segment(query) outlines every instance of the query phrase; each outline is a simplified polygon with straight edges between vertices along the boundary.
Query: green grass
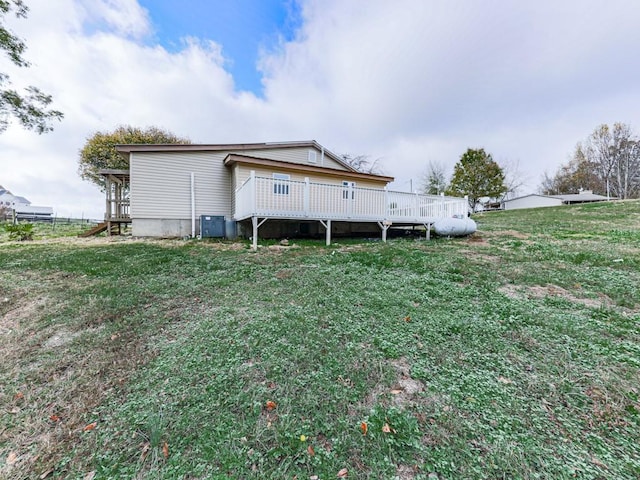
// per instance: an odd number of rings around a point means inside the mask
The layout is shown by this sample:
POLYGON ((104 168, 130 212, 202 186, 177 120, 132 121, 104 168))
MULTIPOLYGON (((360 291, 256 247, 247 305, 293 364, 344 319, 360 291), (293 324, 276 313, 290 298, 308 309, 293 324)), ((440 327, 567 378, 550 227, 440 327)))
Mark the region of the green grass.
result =
MULTIPOLYGON (((22 221, 18 222, 17 227, 27 228, 32 224, 33 240, 59 239, 65 237, 74 237, 81 233, 89 229, 96 224, 88 220, 74 219, 56 219, 51 222, 35 222, 31 223, 22 221)), ((5 225, 9 226, 12 225, 10 221, 4 221, 0 220, 0 243, 7 242, 12 240, 10 232, 5 229, 5 225)))
POLYGON ((81 478, 93 471, 96 478, 333 478, 345 467, 350 478, 627 478, 640 477, 640 457, 638 453, 640 362, 640 201, 484 214, 476 218, 480 231, 469 239, 393 240, 386 244, 343 241, 330 247, 312 241, 287 248, 264 247, 254 254, 243 244, 168 241, 8 242, 0 245, 0 312, 3 316, 0 326, 0 407, 7 412, 0 417, 0 478, 81 478))

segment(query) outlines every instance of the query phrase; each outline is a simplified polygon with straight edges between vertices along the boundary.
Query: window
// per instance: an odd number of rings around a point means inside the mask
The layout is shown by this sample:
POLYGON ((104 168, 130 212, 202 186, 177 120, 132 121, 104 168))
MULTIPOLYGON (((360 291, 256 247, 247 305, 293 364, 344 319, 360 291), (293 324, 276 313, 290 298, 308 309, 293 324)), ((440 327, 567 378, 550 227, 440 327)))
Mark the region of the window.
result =
POLYGON ((277 195, 289 195, 289 185, 290 175, 288 174, 273 173, 273 193, 277 195))
POLYGON ((317 152, 314 150, 308 150, 308 163, 317 163, 317 152))
POLYGON ((356 184, 355 182, 345 181, 343 181, 342 184, 344 189, 343 190, 343 199, 347 199, 351 198, 353 200, 355 197, 355 191, 354 191, 356 184), (351 192, 351 195, 349 195, 349 192, 351 192))

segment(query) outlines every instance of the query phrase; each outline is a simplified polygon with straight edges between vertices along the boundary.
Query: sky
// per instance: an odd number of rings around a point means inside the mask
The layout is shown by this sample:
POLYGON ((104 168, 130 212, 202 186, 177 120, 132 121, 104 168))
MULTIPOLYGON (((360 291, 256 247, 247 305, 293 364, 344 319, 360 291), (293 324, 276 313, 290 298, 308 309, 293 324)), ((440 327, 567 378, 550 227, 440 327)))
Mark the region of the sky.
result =
POLYGON ((397 178, 391 187, 403 191, 418 187, 429 162, 439 162, 450 172, 467 148, 484 148, 498 163, 516 165, 524 184, 520 194, 535 192, 545 171, 551 174, 571 156, 577 142, 582 141, 601 123, 625 122, 640 134, 640 62, 636 61, 640 40, 640 3, 636 0, 538 0, 530 3, 499 0, 185 0, 30 0, 27 19, 4 18, 6 25, 28 43, 25 55, 32 67, 19 69, 0 56, 0 72, 8 73, 16 89, 34 84, 54 97, 53 106, 66 115, 52 133, 39 136, 13 123, 0 137, 0 185, 31 200, 34 205, 52 206, 59 217, 103 218, 105 198, 98 188, 78 177, 78 152, 96 131, 109 132, 119 125, 158 126, 197 143, 261 142, 315 140, 337 154, 367 155, 378 161, 383 173, 397 178))

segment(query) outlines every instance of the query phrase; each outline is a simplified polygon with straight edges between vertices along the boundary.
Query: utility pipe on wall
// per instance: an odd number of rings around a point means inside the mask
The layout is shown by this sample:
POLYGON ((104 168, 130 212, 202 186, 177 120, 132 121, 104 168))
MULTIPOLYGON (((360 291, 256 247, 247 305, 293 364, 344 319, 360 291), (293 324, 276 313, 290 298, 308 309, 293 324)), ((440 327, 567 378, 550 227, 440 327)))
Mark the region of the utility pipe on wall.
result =
POLYGON ((195 174, 191 171, 191 215, 192 213, 191 237, 195 239, 195 233, 196 229, 195 224, 196 220, 195 205, 195 174))

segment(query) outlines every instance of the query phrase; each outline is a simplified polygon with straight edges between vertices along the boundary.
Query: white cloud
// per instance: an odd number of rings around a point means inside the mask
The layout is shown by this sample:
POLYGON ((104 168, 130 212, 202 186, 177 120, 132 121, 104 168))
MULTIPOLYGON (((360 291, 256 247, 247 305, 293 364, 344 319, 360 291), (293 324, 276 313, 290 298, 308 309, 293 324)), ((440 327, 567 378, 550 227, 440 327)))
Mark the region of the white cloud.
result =
POLYGON ((551 172, 569 156, 576 142, 587 136, 598 124, 622 121, 640 129, 640 64, 634 61, 640 33, 634 22, 640 15, 640 2, 613 0, 604 5, 596 0, 509 2, 504 0, 472 1, 370 0, 366 1, 310 0, 303 2, 303 22, 293 42, 283 42, 276 51, 264 52, 259 66, 264 75, 264 98, 237 90, 222 58, 222 46, 208 40, 187 38, 178 52, 170 52, 153 43, 150 16, 135 0, 32 0, 28 20, 11 21, 12 28, 27 40, 31 69, 7 69, 17 85, 35 84, 54 96, 55 106, 66 114, 55 132, 41 137, 14 126, 0 136, 1 183, 35 202, 56 205, 74 215, 102 216, 103 198, 97 190, 77 177, 77 152, 95 130, 112 130, 117 124, 157 125, 198 142, 268 141, 314 138, 338 153, 368 154, 383 160, 384 170, 405 187, 411 177, 417 182, 429 159, 452 166, 467 148, 483 147, 497 159, 518 159, 533 189, 545 169, 551 172))

